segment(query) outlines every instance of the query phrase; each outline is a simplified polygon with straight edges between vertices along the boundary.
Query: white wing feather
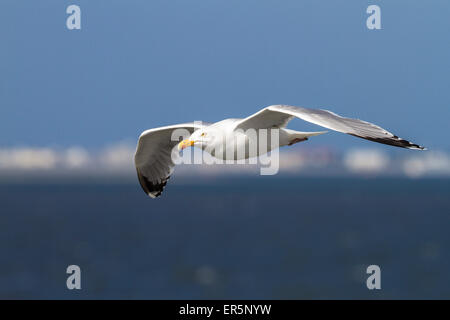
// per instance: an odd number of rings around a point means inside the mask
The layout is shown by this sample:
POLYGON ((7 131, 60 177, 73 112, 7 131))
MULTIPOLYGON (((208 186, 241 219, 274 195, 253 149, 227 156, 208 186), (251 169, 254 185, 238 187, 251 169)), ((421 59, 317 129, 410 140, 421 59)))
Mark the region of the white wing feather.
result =
POLYGON ((139 181, 143 189, 150 197, 154 198, 160 196, 165 186, 173 171, 174 165, 171 157, 173 148, 177 145, 178 141, 172 141, 172 134, 175 129, 185 129, 190 133, 200 128, 205 126, 205 124, 191 123, 180 124, 151 129, 143 132, 139 138, 137 148, 135 155, 135 164, 139 181))
POLYGON ((284 105, 273 105, 263 109, 256 113, 244 119, 236 125, 236 129, 242 129, 246 130, 250 128, 258 129, 262 128, 283 127, 294 117, 307 121, 332 130, 352 135, 358 137, 376 142, 404 148, 423 150, 426 148, 405 140, 374 124, 362 120, 342 117, 330 111, 318 109, 313 109, 284 105))

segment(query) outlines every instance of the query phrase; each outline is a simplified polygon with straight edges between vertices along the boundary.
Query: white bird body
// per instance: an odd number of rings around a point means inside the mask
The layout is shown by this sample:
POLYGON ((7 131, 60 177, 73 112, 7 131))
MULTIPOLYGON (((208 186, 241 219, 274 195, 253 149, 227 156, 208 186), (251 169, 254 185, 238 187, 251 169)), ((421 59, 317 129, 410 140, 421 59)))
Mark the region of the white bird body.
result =
MULTIPOLYGON (((256 130, 253 132, 248 132, 238 131, 229 133, 223 137, 223 142, 218 139, 213 144, 209 145, 211 149, 210 155, 222 160, 240 160, 263 155, 279 147, 290 145, 307 140, 308 137, 325 133, 327 132, 300 132, 283 128, 276 128, 274 129, 267 129, 263 134, 261 129, 256 130), (251 154, 252 145, 256 147, 256 153, 251 154), (279 139, 272 144, 272 137, 277 136, 279 139), (227 141, 232 141, 233 139, 236 143, 227 143, 227 141), (261 149, 261 145, 267 146, 261 149), (275 130, 278 133, 274 134, 275 130), (238 152, 241 150, 245 152, 238 152)), ((208 147, 204 150, 208 152, 208 147)))
POLYGON ((173 159, 173 149, 178 146, 179 150, 192 146, 201 148, 215 157, 222 160, 240 160, 264 154, 282 146, 290 145, 306 140, 310 137, 325 133, 328 131, 310 132, 301 132, 285 128, 288 122, 295 117, 335 131, 346 133, 351 135, 376 142, 409 149, 424 150, 425 148, 400 138, 380 127, 371 123, 356 119, 342 117, 330 111, 318 109, 312 109, 283 105, 274 105, 265 108, 254 114, 244 119, 227 119, 211 124, 188 123, 152 129, 143 132, 139 139, 135 157, 135 163, 139 180, 144 191, 152 198, 160 196, 175 166, 173 159), (173 138, 174 131, 181 129, 191 134, 182 141, 173 138))
POLYGON ((308 139, 309 137, 326 133, 328 131, 314 132, 302 132, 289 129, 276 127, 274 128, 263 128, 255 129, 251 128, 246 130, 236 128, 238 124, 244 119, 226 119, 195 131, 188 139, 195 142, 193 145, 201 148, 215 157, 221 160, 240 160, 262 155, 276 148, 297 143, 308 139), (277 138, 273 144, 271 138, 277 138), (263 144, 266 148, 260 148, 263 144), (252 147, 256 150, 252 153, 252 147))

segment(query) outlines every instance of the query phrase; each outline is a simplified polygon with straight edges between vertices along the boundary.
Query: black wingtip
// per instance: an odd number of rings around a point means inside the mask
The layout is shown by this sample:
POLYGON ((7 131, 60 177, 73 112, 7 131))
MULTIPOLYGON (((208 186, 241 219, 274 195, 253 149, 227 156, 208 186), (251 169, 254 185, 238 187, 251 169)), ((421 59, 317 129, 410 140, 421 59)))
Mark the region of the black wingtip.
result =
POLYGON ((406 147, 409 149, 414 150, 426 151, 429 150, 425 147, 417 145, 414 145, 410 147, 406 147))
POLYGON ((159 183, 154 183, 149 180, 143 175, 140 172, 138 168, 137 170, 136 168, 137 172, 138 179, 142 188, 146 194, 152 198, 156 198, 160 196, 162 193, 167 183, 167 182, 170 178, 170 176, 169 176, 165 179, 159 183))
POLYGON ((427 150, 427 148, 403 139, 398 137, 394 135, 393 138, 401 145, 394 145, 397 146, 402 147, 414 150, 427 150))
POLYGON ((357 137, 362 138, 375 142, 393 146, 415 150, 427 150, 427 148, 410 142, 399 137, 394 135, 389 137, 384 138, 380 138, 364 137, 353 134, 349 134, 357 137))

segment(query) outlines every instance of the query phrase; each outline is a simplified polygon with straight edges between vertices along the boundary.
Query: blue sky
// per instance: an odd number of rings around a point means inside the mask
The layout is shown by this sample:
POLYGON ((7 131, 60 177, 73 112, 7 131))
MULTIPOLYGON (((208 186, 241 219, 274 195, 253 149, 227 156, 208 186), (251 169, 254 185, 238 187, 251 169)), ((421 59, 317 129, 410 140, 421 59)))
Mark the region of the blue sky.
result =
MULTIPOLYGON (((449 1, 385 1, 285 0, 281 1, 203 0, 126 0, 51 0, 31 1, 1 0, 0 5, 0 36, 2 43, 0 53, 0 146, 62 146, 79 145, 91 148, 123 140, 135 141, 141 131, 153 127, 195 120, 216 121, 230 117, 244 117, 270 104, 288 104, 329 109, 342 115, 356 117, 376 123, 403 137, 432 148, 449 150, 448 127, 450 116, 450 40, 449 1), (382 14, 382 30, 371 31, 366 28, 366 9, 369 4, 379 4, 382 14), (82 29, 71 31, 66 28, 66 7, 71 4, 80 5, 82 13, 82 29)), ((325 145, 341 145, 345 148, 371 144, 338 133, 321 137, 314 143, 325 145)), ((318 129, 297 119, 289 126, 299 130, 318 129)))

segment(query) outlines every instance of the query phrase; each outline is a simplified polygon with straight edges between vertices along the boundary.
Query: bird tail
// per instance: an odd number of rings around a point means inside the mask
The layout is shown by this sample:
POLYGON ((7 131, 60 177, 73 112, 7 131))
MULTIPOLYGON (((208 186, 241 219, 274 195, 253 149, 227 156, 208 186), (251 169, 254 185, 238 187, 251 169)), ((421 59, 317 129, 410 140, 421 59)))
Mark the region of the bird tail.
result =
POLYGON ((309 132, 304 132, 296 131, 288 129, 284 129, 288 135, 288 145, 290 145, 307 140, 308 140, 309 137, 314 136, 320 135, 328 132, 329 131, 309 132))
POLYGON ((289 134, 292 138, 309 138, 307 137, 315 136, 327 133, 328 131, 310 132, 304 132, 296 131, 288 129, 285 129, 289 134))

